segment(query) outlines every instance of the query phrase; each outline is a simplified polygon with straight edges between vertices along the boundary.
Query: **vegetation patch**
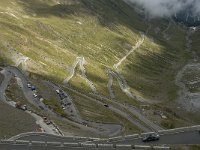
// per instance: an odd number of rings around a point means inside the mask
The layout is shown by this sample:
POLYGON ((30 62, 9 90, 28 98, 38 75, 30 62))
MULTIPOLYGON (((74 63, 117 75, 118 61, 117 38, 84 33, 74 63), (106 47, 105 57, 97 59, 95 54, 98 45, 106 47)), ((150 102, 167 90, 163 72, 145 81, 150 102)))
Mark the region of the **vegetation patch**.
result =
POLYGON ((43 102, 46 106, 50 107, 48 108, 50 109, 61 116, 67 118, 68 116, 61 107, 61 106, 58 102, 58 101, 54 99, 49 99, 51 100, 44 100, 43 102))

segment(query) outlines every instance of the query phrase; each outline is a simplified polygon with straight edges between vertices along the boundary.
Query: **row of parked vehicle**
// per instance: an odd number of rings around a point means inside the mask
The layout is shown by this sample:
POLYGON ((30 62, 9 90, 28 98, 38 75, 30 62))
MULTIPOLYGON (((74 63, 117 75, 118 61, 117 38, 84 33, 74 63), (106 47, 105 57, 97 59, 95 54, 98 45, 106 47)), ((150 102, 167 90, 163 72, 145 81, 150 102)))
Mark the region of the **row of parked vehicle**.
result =
POLYGON ((69 97, 61 90, 57 89, 56 92, 59 96, 61 100, 61 105, 63 110, 65 110, 67 106, 70 106, 71 104, 71 102, 66 102, 66 100, 65 99, 69 97))
POLYGON ((38 95, 37 94, 36 87, 35 86, 30 84, 29 82, 27 85, 28 89, 29 88, 34 92, 33 95, 34 98, 38 98, 41 102, 42 101, 44 100, 42 96, 38 95))

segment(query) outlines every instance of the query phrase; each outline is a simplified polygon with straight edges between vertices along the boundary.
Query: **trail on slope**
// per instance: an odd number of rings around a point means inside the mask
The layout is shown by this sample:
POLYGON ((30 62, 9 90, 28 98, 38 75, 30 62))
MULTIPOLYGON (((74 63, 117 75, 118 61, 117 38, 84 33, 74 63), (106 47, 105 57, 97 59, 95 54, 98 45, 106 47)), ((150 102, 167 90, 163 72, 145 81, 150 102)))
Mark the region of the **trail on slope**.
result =
POLYGON ((151 101, 146 100, 140 96, 132 95, 134 94, 130 92, 130 88, 127 83, 123 76, 119 73, 118 68, 124 60, 126 60, 127 57, 137 49, 143 44, 146 36, 149 32, 149 31, 151 28, 152 27, 150 23, 149 22, 148 27, 145 33, 139 33, 141 34, 141 38, 131 50, 132 51, 130 51, 116 64, 114 64, 113 69, 114 67, 115 71, 113 71, 110 69, 107 70, 107 73, 109 77, 108 83, 107 85, 110 95, 111 98, 115 98, 115 95, 112 89, 113 80, 114 76, 116 78, 121 89, 127 96, 140 102, 148 102, 148 103, 151 101))
POLYGON ((21 57, 23 58, 19 58, 17 61, 16 66, 18 67, 21 63, 22 65, 22 72, 25 74, 23 75, 27 75, 27 71, 26 73, 27 68, 26 61, 30 59, 27 57, 21 57))
POLYGON ((5 12, 0 12, 0 14, 5 14, 10 16, 18 20, 20 19, 20 18, 16 16, 16 15, 11 12, 7 12, 3 11, 5 12))
POLYGON ((115 98, 115 95, 112 89, 113 81, 113 77, 115 77, 116 78, 121 89, 127 96, 138 101, 142 102, 146 102, 146 100, 139 96, 134 95, 130 92, 130 88, 127 83, 123 76, 118 73, 113 71, 110 69, 108 69, 107 72, 109 77, 109 81, 107 86, 110 94, 111 98, 115 98))
POLYGON ((8 54, 11 59, 12 59, 15 64, 16 67, 19 67, 20 64, 22 64, 22 72, 25 74, 23 75, 27 75, 27 61, 31 58, 27 57, 21 53, 17 52, 14 48, 9 45, 9 43, 7 44, 4 43, 4 46, 7 47, 8 50, 8 54))
POLYGON ((94 93, 97 93, 97 91, 93 83, 88 79, 86 75, 86 71, 84 65, 86 62, 84 57, 78 57, 77 56, 76 61, 70 70, 70 75, 65 79, 63 83, 66 84, 69 82, 74 75, 75 74, 75 70, 78 65, 79 64, 81 72, 81 77, 87 82, 94 93))
POLYGON ((114 66, 112 66, 116 69, 118 69, 118 68, 127 58, 127 57, 137 49, 143 44, 145 37, 146 36, 142 33, 140 33, 141 35, 141 39, 137 42, 135 46, 133 47, 132 48, 122 59, 120 59, 118 63, 114 64, 114 66))
POLYGON ((162 31, 162 36, 163 34, 164 39, 169 40, 170 40, 170 38, 168 34, 166 33, 169 29, 171 26, 171 21, 169 21, 169 23, 167 27, 165 27, 167 28, 162 31))

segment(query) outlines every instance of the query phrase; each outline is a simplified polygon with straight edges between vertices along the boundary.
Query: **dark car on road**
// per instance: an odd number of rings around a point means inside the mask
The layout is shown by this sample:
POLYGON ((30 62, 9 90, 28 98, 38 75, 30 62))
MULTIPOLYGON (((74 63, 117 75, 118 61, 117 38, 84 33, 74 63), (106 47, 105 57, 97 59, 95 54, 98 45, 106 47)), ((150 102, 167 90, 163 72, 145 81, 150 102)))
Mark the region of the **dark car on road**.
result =
POLYGON ((103 104, 105 105, 103 106, 108 108, 110 106, 107 104, 103 104))
POLYGON ((142 140, 144 142, 156 141, 160 139, 160 138, 159 134, 155 133, 151 133, 153 134, 149 134, 145 136, 142 140))
POLYGON ((34 87, 33 85, 31 88, 32 91, 35 91, 36 89, 35 85, 34 87))

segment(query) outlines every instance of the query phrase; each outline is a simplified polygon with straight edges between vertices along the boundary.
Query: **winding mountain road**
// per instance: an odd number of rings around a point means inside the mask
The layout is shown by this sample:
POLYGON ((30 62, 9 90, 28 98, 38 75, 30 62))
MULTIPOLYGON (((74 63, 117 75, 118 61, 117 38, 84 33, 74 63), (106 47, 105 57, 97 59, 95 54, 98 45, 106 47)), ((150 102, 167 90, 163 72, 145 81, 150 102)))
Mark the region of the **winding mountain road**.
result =
MULTIPOLYGON (((108 101, 109 103, 113 103, 113 105, 110 104, 109 107, 109 109, 118 114, 129 121, 140 129, 146 132, 154 130, 155 131, 156 131, 163 128, 156 125, 141 114, 139 116, 139 111, 135 111, 137 110, 133 108, 132 107, 129 111, 129 107, 123 105, 117 102, 113 101, 112 100, 105 97, 99 95, 95 95, 95 96, 100 98, 101 99, 108 101), (139 119, 134 118, 129 114, 128 113, 123 111, 123 108, 124 109, 128 111, 133 115, 137 116, 138 118, 139 119), (122 109, 120 109, 114 105, 120 106, 119 107, 122 109), (140 121, 144 122, 144 124, 143 125, 140 121), (151 122, 150 125, 147 123, 151 122)), ((99 104, 103 106, 106 104, 103 102, 88 96, 73 89, 69 87, 66 86, 64 87, 71 91, 86 98, 99 104)))
MULTIPOLYGON (((9 66, 4 68, 1 72, 4 76, 4 79, 0 87, 0 97, 4 102, 8 103, 5 96, 5 91, 13 75, 14 76, 15 75, 23 92, 25 97, 28 101, 30 103, 37 107, 41 106, 42 107, 43 107, 45 111, 49 114, 56 116, 53 112, 46 107, 43 103, 37 100, 33 97, 33 92, 27 87, 28 81, 23 73, 22 73, 15 67, 9 66)), ((103 124, 92 122, 86 121, 81 118, 79 113, 76 109, 73 103, 73 101, 70 97, 66 92, 63 93, 67 96, 66 101, 71 103, 70 110, 71 108, 72 112, 74 121, 79 122, 80 124, 84 122, 86 124, 90 127, 91 127, 95 128, 93 129, 96 134, 100 134, 110 136, 114 136, 120 134, 121 131, 122 133, 122 129, 121 125, 111 124, 103 124)), ((145 126, 139 122, 139 121, 120 109, 115 107, 114 105, 109 106, 109 109, 130 121, 133 124, 139 128, 144 131, 158 130, 160 128, 149 121, 133 108, 127 107, 123 105, 118 103, 116 104, 122 108, 129 110, 133 115, 135 115, 147 125, 145 126)), ((126 94, 130 96, 130 94, 127 87, 128 87, 125 80, 119 75, 113 71, 109 71, 112 76, 116 77, 121 88, 126 94)), ((35 114, 31 114, 36 120, 40 125, 40 126, 44 128, 47 133, 53 134, 52 129, 45 126, 40 116, 39 116, 35 114)), ((57 86, 50 82, 46 81, 43 81, 50 85, 53 89, 53 90, 60 89, 62 89, 58 86, 57 86)), ((101 105, 105 105, 106 104, 102 102, 92 98, 85 95, 83 95, 83 96, 92 100, 101 105)), ((73 92, 81 94, 74 90, 73 90, 73 92)))
MULTIPOLYGON (((0 86, 0 99, 2 100, 8 104, 13 106, 13 104, 9 103, 5 95, 5 91, 12 77, 15 75, 18 81, 20 81, 21 88, 23 92, 25 97, 28 101, 31 104, 39 108, 40 107, 41 107, 49 114, 59 119, 63 119, 65 118, 59 117, 41 102, 33 97, 33 93, 27 86, 28 82, 24 74, 21 73, 16 67, 8 66, 9 67, 5 67, 1 72, 4 76, 4 80, 2 82, 0 86)), ((73 109, 74 121, 79 123, 82 129, 87 131, 88 130, 89 130, 93 132, 97 135, 109 136, 113 136, 117 135, 121 133, 122 129, 121 125, 113 124, 103 124, 92 122, 86 121, 81 118, 77 110, 73 106, 73 102, 71 108, 73 109), (84 122, 89 125, 88 126, 82 125, 83 121, 84 122)), ((40 124, 41 127, 45 127, 44 128, 46 132, 51 134, 54 133, 53 129, 45 125, 41 117, 33 113, 27 112, 32 116, 35 118, 37 123, 40 124)), ((51 87, 52 85, 54 89, 59 88, 51 83, 51 87)), ((65 91, 64 94, 66 94, 65 91)))
POLYGON ((109 89, 110 95, 111 97, 115 97, 112 89, 113 79, 114 76, 116 78, 121 89, 128 97, 135 99, 136 97, 132 95, 130 91, 129 92, 129 88, 124 78, 117 73, 109 69, 108 68, 107 72, 109 76, 108 87, 108 91, 109 89))
MULTIPOLYGON (((4 79, 0 85, 0 100, 4 102, 13 107, 15 107, 15 105, 13 101, 11 100, 7 101, 8 98, 6 97, 5 92, 7 88, 7 87, 10 83, 11 78, 15 75, 14 74, 19 77, 22 77, 22 81, 21 79, 22 84, 21 89, 22 87, 25 96, 30 103, 36 106, 38 106, 35 102, 37 101, 33 100, 33 97, 30 92, 30 90, 26 89, 26 83, 27 81, 21 76, 23 76, 19 71, 19 70, 14 67, 6 67, 0 72, 4 77, 4 79), (30 100, 31 98, 32 100, 30 100)), ((51 127, 45 124, 42 118, 36 114, 29 111, 25 111, 29 114, 36 120, 36 124, 37 124, 44 129, 46 133, 52 134, 56 135, 57 134, 59 134, 55 132, 53 127, 51 127)))
POLYGON ((86 71, 84 65, 86 62, 84 57, 78 57, 77 56, 76 61, 72 67, 70 71, 70 75, 62 82, 65 84, 67 84, 71 79, 74 75, 75 74, 75 70, 79 63, 81 73, 81 77, 87 82, 94 93, 97 93, 97 91, 93 83, 88 79, 86 75, 86 71))
POLYGON ((69 106, 67 106, 66 111, 70 108, 70 110, 74 110, 70 113, 72 113, 73 119, 75 121, 81 124, 84 124, 90 127, 92 127, 102 132, 101 134, 108 135, 108 136, 112 136, 120 134, 122 131, 122 126, 117 124, 111 124, 107 123, 107 124, 92 122, 87 120, 84 120, 81 116, 79 112, 74 105, 73 100, 70 96, 70 95, 65 92, 61 87, 54 84, 48 81, 42 81, 48 85, 52 86, 51 87, 54 91, 58 89, 63 91, 64 94, 68 96, 64 99, 66 99, 67 103, 71 103, 71 105, 69 106))
POLYGON ((130 88, 127 83, 123 76, 121 75, 117 72, 115 72, 110 69, 107 70, 107 71, 109 78, 108 84, 107 85, 111 98, 115 98, 115 96, 113 90, 112 91, 113 77, 115 77, 116 78, 121 89, 127 96, 131 98, 140 102, 148 102, 148 103, 151 101, 146 100, 143 98, 130 92, 130 88))
POLYGON ((115 66, 112 66, 116 69, 118 69, 119 66, 126 60, 128 56, 141 46, 143 44, 145 37, 146 36, 142 33, 140 33, 141 35, 141 39, 137 42, 135 46, 133 46, 131 50, 122 58, 118 61, 119 62, 113 65, 115 66))

